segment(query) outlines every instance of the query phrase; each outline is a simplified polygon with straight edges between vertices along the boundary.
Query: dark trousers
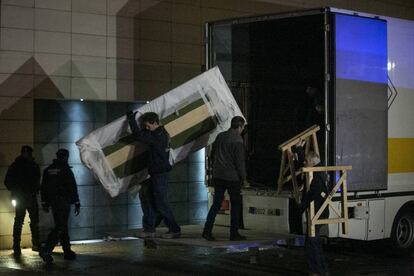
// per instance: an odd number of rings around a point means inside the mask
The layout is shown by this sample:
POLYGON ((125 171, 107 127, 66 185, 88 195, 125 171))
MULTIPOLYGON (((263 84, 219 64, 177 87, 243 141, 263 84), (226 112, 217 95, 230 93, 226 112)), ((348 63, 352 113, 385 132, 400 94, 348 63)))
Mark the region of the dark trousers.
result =
MULTIPOLYGON (((152 229, 151 220, 152 219, 150 213, 152 212, 152 208, 154 200, 153 198, 151 184, 151 180, 149 179, 140 184, 142 185, 142 186, 139 192, 139 197, 143 214, 142 221, 143 227, 145 232, 149 232, 151 231, 148 231, 152 229)), ((154 227, 154 229, 159 226, 162 221, 163 217, 156 211, 155 217, 156 216, 154 227)))
POLYGON ((13 248, 19 248, 20 246, 22 228, 24 220, 26 214, 26 210, 28 211, 30 220, 30 226, 32 237, 32 245, 39 246, 39 231, 38 227, 39 219, 39 214, 37 201, 37 197, 35 196, 30 196, 26 197, 22 196, 15 197, 17 204, 15 208, 15 217, 13 231, 13 248))
POLYGON ((305 252, 310 272, 319 274, 324 275, 329 272, 327 261, 323 252, 322 246, 320 240, 320 231, 321 225, 315 225, 315 237, 306 237, 305 242, 305 252))
POLYGON ((169 205, 168 198, 167 173, 160 173, 151 175, 151 183, 148 188, 147 196, 142 205, 144 216, 143 221, 144 227, 144 231, 149 232, 155 232, 155 229, 157 221, 157 217, 161 216, 165 224, 168 228, 170 232, 180 232, 181 230, 180 226, 177 223, 169 205))
POLYGON ((237 233, 239 228, 239 224, 241 204, 241 185, 239 181, 235 182, 218 179, 214 179, 214 192, 213 203, 209 210, 204 228, 204 232, 211 232, 213 228, 214 223, 216 216, 220 209, 224 196, 225 191, 227 190, 230 196, 231 208, 231 224, 230 233, 233 234, 237 233))
POLYGON ((68 220, 70 212, 70 204, 64 201, 57 201, 50 205, 51 207, 54 220, 54 226, 53 230, 49 233, 46 244, 46 248, 47 252, 51 253, 56 245, 60 241, 62 248, 65 252, 70 250, 70 240, 68 232, 68 220))

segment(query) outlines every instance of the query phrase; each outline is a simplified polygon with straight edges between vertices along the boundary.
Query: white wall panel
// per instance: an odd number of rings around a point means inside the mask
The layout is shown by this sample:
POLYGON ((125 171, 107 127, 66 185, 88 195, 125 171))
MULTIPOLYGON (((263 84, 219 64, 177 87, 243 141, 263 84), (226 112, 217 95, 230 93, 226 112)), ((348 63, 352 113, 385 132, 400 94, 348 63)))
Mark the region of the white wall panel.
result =
POLYGON ((72 32, 75 33, 91 34, 100 35, 106 35, 106 16, 100 15, 91 14, 77 13, 72 13, 72 32))
POLYGON ((107 61, 107 78, 110 79, 120 79, 133 80, 135 75, 134 72, 134 60, 130 59, 124 59, 108 58, 107 61))
POLYGON ((72 78, 72 87, 71 98, 76 99, 81 99, 79 98, 88 99, 97 99, 106 100, 106 79, 88 78, 72 78))
POLYGON ((19 6, 30 7, 34 7, 34 0, 2 0, 2 5, 12 5, 19 6))
POLYGON ((91 13, 98 14, 106 14, 106 10, 107 2, 106 0, 86 0, 88 1, 82 0, 72 0, 72 11, 75 12, 91 13))
POLYGON ((108 79, 107 82, 107 98, 108 100, 129 101, 133 101, 134 99, 134 81, 130 80, 112 80, 108 79))
POLYGON ((62 10, 71 10, 71 0, 35 0, 35 7, 38 8, 44 8, 62 10))
POLYGON ((124 17, 108 16, 107 19, 107 35, 116 37, 133 38, 134 34, 138 34, 139 24, 138 26, 138 21, 133 18, 124 17))
POLYGON ((106 78, 106 58, 102 57, 94 57, 76 56, 72 56, 72 76, 77 77, 89 77, 106 78))
POLYGON ((53 53, 70 54, 70 45, 71 47, 70 41, 71 37, 70 33, 51 32, 37 31, 35 33, 35 52, 48 53, 53 53))
POLYGON ((54 54, 50 54, 36 53, 34 58, 39 66, 35 66, 35 74, 40 75, 47 74, 45 75, 67 76, 71 76, 71 55, 54 54))
POLYGON ((33 60, 30 60, 33 54, 25 52, 0 51, 0 73, 16 73, 29 74, 33 73, 33 60))
POLYGON ((119 38, 108 37, 107 41, 108 45, 108 49, 107 56, 110 57, 124 58, 129 59, 133 59, 135 54, 137 53, 139 40, 119 38))
POLYGON ((34 34, 32 30, 12 29, 5 28, 1 28, 0 49, 2 50, 25 51, 33 52, 33 38, 34 34))
POLYGON ((44 9, 36 9, 35 14, 35 29, 38 30, 54 31, 61 32, 71 32, 71 13, 67 11, 63 11, 44 9))
POLYGON ((29 29, 33 29, 34 15, 34 9, 30 8, 15 6, 3 6, 1 9, 1 26, 4 27, 18 28, 29 29))
POLYGON ((73 34, 72 37, 72 54, 77 55, 99 56, 106 57, 106 37, 100 36, 95 36, 83 35, 73 34))

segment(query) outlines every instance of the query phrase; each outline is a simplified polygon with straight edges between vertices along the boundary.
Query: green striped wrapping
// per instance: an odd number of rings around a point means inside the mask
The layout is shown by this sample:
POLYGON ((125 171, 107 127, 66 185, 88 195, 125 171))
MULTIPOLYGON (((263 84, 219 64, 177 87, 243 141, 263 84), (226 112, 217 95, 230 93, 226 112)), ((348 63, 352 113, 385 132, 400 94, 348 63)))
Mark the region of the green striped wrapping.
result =
MULTIPOLYGON (((170 135, 171 139, 171 145, 172 151, 191 142, 216 128, 217 124, 216 118, 208 110, 207 104, 202 99, 198 99, 166 117, 161 119, 160 121, 170 135)), ((118 142, 103 149, 103 152, 117 177, 122 178, 139 172, 146 168, 146 155, 145 146, 136 141, 132 135, 128 135, 118 140, 118 142)))

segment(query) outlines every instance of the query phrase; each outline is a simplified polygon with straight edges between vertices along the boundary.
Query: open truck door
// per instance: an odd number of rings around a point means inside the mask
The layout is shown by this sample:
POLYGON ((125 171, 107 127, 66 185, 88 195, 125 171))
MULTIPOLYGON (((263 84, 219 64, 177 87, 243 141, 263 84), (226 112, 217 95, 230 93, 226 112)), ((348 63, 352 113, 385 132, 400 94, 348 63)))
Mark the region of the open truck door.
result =
MULTIPOLYGON (((241 100, 236 98, 249 124, 248 148, 250 153, 247 166, 249 182, 256 184, 255 200, 249 202, 250 206, 245 206, 245 216, 255 216, 256 220, 264 221, 260 225, 270 225, 278 231, 298 232, 298 216, 294 201, 276 197, 272 191, 276 189, 281 159, 278 145, 313 125, 319 126, 318 139, 321 159, 324 166, 352 165, 353 169, 348 175, 348 193, 387 190, 387 132, 387 21, 377 18, 346 14, 331 8, 318 9, 209 22, 206 27, 206 61, 207 69, 218 65, 227 83, 242 84, 248 89, 241 100), (288 220, 288 226, 279 226, 288 220), (260 205, 268 201, 273 203, 260 205)), ((333 175, 331 186, 338 179, 333 175)))

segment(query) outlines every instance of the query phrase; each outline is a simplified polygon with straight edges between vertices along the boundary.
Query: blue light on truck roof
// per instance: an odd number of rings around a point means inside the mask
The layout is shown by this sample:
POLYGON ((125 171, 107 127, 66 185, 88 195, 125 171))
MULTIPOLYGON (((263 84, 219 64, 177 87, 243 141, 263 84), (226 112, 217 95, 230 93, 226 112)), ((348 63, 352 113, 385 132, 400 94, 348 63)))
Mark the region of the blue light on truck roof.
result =
POLYGON ((382 83, 387 83, 387 25, 385 21, 376 19, 354 16, 350 15, 336 14, 335 17, 336 23, 335 27, 336 35, 336 78, 382 83))

